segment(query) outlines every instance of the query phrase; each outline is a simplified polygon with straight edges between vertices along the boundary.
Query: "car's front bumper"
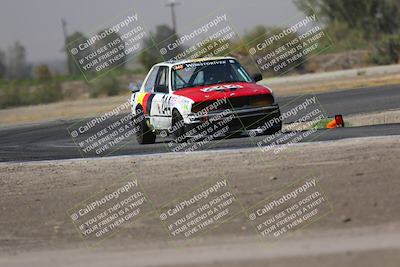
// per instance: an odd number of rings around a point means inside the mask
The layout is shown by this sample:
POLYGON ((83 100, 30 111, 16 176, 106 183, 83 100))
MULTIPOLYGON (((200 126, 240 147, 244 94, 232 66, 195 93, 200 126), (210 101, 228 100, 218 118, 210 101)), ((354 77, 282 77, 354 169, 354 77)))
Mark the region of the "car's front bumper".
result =
MULTIPOLYGON (((204 130, 208 124, 215 129, 222 127, 227 127, 229 132, 244 131, 258 129, 270 121, 279 117, 280 113, 279 105, 274 104, 266 107, 245 108, 226 110, 222 110, 214 111, 204 115, 189 114, 187 119, 188 123, 185 123, 185 132, 193 132, 193 129, 197 129, 197 131, 204 130)), ((277 128, 279 123, 276 123, 277 128)))

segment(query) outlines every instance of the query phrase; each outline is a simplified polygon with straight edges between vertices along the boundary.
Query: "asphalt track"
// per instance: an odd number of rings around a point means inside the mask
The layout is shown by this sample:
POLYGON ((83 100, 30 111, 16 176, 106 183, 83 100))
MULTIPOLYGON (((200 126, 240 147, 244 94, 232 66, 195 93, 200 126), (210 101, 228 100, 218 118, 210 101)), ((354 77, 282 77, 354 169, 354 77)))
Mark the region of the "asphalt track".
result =
MULTIPOLYGON (((66 129, 77 121, 71 120, 28 125, 2 129, 0 131, 0 162, 19 161, 50 160, 77 158, 83 158, 66 129)), ((347 90, 327 93, 317 94, 318 101, 328 116, 339 114, 346 115, 379 111, 400 108, 400 85, 387 86, 347 90)), ((333 140, 337 140, 345 138, 375 136, 400 135, 400 124, 392 124, 334 129, 330 130, 322 129, 304 138, 300 142, 309 142, 333 140)), ((158 138, 156 143, 151 145, 138 145, 135 138, 120 145, 119 149, 106 155, 108 156, 149 154, 170 152, 167 145, 168 139, 158 138)), ((260 135, 255 137, 239 137, 213 141, 202 149, 236 149, 256 146, 258 142, 266 138, 260 135)), ((295 96, 279 98, 278 98, 282 111, 284 112, 303 100, 303 97, 295 96)), ((87 157, 96 157, 95 153, 84 156, 87 157)))

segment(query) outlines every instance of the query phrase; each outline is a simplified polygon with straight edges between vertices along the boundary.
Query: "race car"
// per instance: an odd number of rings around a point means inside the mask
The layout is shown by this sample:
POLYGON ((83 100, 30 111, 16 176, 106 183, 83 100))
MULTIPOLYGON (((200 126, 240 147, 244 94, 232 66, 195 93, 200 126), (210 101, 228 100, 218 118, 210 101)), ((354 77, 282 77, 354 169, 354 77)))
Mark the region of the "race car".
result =
POLYGON ((136 137, 139 144, 150 144, 155 142, 157 135, 173 137, 176 142, 185 142, 190 137, 207 134, 214 134, 217 130, 225 136, 232 134, 242 134, 254 131, 258 134, 271 134, 281 130, 282 122, 278 119, 280 115, 279 107, 270 88, 255 83, 263 79, 260 73, 252 77, 234 57, 213 57, 179 61, 168 61, 154 65, 149 72, 142 85, 131 87, 132 95, 130 100, 132 111, 132 117, 137 127, 136 137))

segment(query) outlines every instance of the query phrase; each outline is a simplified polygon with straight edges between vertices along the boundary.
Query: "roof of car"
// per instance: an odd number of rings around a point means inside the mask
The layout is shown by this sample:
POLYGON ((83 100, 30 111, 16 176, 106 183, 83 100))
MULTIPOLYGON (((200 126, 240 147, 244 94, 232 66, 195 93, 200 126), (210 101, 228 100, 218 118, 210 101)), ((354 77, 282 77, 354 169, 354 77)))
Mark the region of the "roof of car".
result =
POLYGON ((178 64, 182 64, 198 62, 206 61, 221 60, 228 59, 232 59, 236 60, 235 58, 231 57, 207 57, 203 58, 190 59, 178 60, 171 60, 159 63, 154 66, 156 66, 160 65, 167 66, 173 66, 178 64))

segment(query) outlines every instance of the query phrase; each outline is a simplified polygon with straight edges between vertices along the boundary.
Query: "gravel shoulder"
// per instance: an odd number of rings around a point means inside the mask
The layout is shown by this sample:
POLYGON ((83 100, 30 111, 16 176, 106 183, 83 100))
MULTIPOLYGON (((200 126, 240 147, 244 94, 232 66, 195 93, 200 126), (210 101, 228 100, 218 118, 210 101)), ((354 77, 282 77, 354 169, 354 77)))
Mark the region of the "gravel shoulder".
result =
POLYGON ((285 266, 298 262, 300 266, 319 266, 322 260, 329 266, 334 266, 340 254, 342 266, 367 266, 381 258, 382 265, 393 266, 399 259, 399 243, 400 207, 398 203, 400 188, 399 174, 400 144, 397 136, 390 137, 347 139, 339 141, 308 143, 293 145, 276 156, 254 149, 244 149, 236 151, 198 152, 187 154, 173 154, 113 157, 100 159, 65 160, 22 163, 0 163, 0 253, 2 266, 26 266, 28 262, 36 266, 107 266, 111 261, 120 266, 186 266, 193 259, 203 259, 198 266, 262 266, 269 262, 271 266, 285 266), (97 192, 126 177, 137 177, 155 205, 159 207, 211 178, 223 175, 228 178, 238 197, 245 207, 249 207, 282 189, 291 182, 311 174, 318 177, 322 189, 333 206, 333 212, 273 246, 269 252, 260 244, 245 218, 237 217, 184 248, 174 249, 155 215, 126 226, 94 249, 88 249, 79 236, 65 211, 97 192))

